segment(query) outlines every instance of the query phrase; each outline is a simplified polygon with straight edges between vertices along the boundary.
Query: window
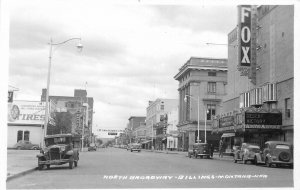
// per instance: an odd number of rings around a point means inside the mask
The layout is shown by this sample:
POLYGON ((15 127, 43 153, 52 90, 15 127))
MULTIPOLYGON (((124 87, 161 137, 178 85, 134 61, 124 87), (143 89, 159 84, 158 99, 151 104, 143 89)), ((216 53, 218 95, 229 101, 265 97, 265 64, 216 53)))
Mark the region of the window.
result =
POLYGON ((23 131, 21 130, 20 129, 17 133, 17 142, 21 140, 23 140, 23 131))
POLYGON ((24 134, 24 140, 29 141, 29 136, 30 132, 29 131, 25 131, 24 134))
POLYGON ((208 72, 208 76, 216 76, 216 72, 208 72))
POLYGON ((216 93, 216 82, 208 82, 208 93, 216 93))
POLYGON ((214 117, 216 114, 216 105, 214 104, 207 104, 207 120, 211 120, 213 115, 214 117))
POLYGON ((291 112, 290 114, 291 110, 290 98, 286 98, 285 101, 285 118, 288 119, 291 117, 291 112))
POLYGON ((161 111, 162 110, 164 110, 164 105, 162 103, 160 106, 161 111))

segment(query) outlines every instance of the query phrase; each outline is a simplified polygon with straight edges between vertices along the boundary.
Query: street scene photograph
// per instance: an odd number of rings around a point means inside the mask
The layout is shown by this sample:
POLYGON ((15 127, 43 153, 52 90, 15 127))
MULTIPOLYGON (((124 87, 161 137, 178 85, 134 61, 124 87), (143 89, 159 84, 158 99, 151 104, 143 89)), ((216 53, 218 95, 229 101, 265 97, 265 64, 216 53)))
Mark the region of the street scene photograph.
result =
POLYGON ((1 2, 1 34, 7 34, 7 78, 4 82, 3 111, 1 124, 6 128, 2 133, 4 146, 1 157, 6 157, 3 161, 3 181, 5 189, 132 189, 190 188, 194 189, 217 188, 246 188, 297 189, 297 148, 294 127, 294 86, 294 61, 297 54, 297 29, 298 8, 297 1, 252 3, 248 1, 224 3, 209 1, 172 2, 139 0, 108 1, 104 0, 39 0, 22 1, 11 0, 1 2))

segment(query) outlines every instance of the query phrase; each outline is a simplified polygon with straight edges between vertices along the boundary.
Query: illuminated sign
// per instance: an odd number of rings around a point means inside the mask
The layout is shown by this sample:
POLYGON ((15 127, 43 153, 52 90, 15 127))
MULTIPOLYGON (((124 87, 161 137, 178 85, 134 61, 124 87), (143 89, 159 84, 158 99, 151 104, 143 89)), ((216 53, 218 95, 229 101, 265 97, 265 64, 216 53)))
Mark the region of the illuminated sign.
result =
POLYGON ((245 124, 252 125, 282 125, 282 114, 280 113, 252 113, 246 112, 245 115, 245 124))
POLYGON ((251 6, 249 5, 242 5, 238 7, 238 38, 239 42, 238 57, 239 57, 238 61, 240 66, 250 67, 251 63, 251 6))

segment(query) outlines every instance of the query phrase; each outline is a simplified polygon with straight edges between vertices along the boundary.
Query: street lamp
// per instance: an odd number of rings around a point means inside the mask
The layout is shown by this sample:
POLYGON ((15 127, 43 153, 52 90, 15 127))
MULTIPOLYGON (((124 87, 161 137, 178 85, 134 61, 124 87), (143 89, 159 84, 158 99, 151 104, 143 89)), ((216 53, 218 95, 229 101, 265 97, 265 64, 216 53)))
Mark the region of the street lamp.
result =
MULTIPOLYGON (((200 126, 199 119, 200 105, 200 101, 199 101, 200 99, 198 95, 197 99, 192 96, 188 95, 185 95, 184 100, 186 103, 187 101, 187 97, 190 97, 192 99, 197 100, 198 106, 197 105, 198 109, 197 118, 198 120, 197 125, 198 123, 197 128, 198 126, 198 132, 197 141, 199 144, 200 140, 199 138, 200 136, 199 132, 200 128, 199 130, 200 126)), ((206 142, 206 124, 205 126, 205 144, 206 142)))
MULTIPOLYGON (((80 43, 81 39, 82 38, 71 38, 65 41, 58 43, 53 43, 52 38, 50 40, 49 46, 50 44, 49 58, 48 71, 47 80, 46 97, 45 114, 44 131, 44 138, 47 134, 47 128, 49 117, 49 95, 50 77, 51 66, 52 54, 52 50, 53 46, 57 46, 62 45, 72 40, 79 40, 79 42, 76 46, 77 48, 81 50, 83 47, 84 46, 80 43)), ((44 145, 44 141, 42 141, 43 143, 43 147, 44 145)))

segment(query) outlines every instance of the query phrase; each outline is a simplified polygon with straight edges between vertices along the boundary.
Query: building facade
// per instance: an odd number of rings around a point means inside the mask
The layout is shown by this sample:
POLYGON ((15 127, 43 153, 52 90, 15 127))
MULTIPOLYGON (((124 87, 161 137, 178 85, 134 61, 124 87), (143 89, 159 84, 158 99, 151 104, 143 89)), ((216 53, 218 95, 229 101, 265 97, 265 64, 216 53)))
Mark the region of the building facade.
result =
MULTIPOLYGON (((87 90, 75 89, 74 92, 74 96, 49 96, 49 100, 54 102, 56 105, 56 111, 59 112, 64 112, 69 111, 72 115, 72 128, 71 132, 74 134, 80 134, 84 133, 85 138, 84 141, 84 146, 87 146, 89 143, 94 142, 94 137, 92 132, 93 120, 93 112, 94 114, 93 107, 94 101, 92 97, 87 97, 87 90)), ((46 97, 46 89, 42 89, 41 101, 45 101, 46 97)))
POLYGON ((213 129, 214 133, 221 135, 227 145, 227 150, 229 153, 234 145, 239 145, 243 142, 248 142, 257 144, 261 146, 268 140, 277 140, 293 142, 293 121, 294 99, 293 95, 294 91, 294 30, 294 6, 280 6, 262 5, 264 6, 239 7, 240 11, 247 10, 249 14, 239 14, 239 17, 246 16, 251 16, 248 27, 250 32, 249 43, 248 47, 242 47, 246 45, 241 43, 245 37, 241 35, 244 18, 240 18, 239 25, 228 36, 228 76, 227 95, 224 100, 221 112, 214 120, 214 124, 213 129), (239 59, 239 54, 244 53, 242 49, 250 47, 251 52, 246 55, 248 61, 242 62, 246 59, 239 59))
POLYGON ((125 133, 128 138, 127 137, 127 142, 126 142, 127 144, 135 142, 137 140, 136 138, 136 134, 137 128, 139 128, 145 125, 145 121, 146 117, 142 116, 132 116, 128 119, 128 123, 127 126, 125 130, 125 133))
POLYGON ((179 94, 179 117, 178 126, 179 134, 178 145, 180 150, 187 151, 192 144, 195 143, 198 136, 198 117, 199 119, 199 141, 204 142, 206 136, 206 141, 211 144, 217 144, 218 136, 211 134, 212 117, 220 112, 220 106, 224 97, 227 93, 226 89, 227 81, 227 59, 203 58, 198 58, 192 57, 179 69, 179 73, 176 74, 174 78, 179 82, 179 86, 178 90, 179 94))
POLYGON ((146 110, 146 137, 148 141, 147 145, 145 146, 149 149, 150 149, 152 148, 152 139, 153 141, 153 148, 157 149, 162 149, 163 145, 163 143, 166 144, 166 136, 162 133, 162 129, 164 125, 161 123, 166 114, 175 109, 178 107, 178 100, 176 99, 167 99, 159 98, 154 101, 150 101, 146 110))

